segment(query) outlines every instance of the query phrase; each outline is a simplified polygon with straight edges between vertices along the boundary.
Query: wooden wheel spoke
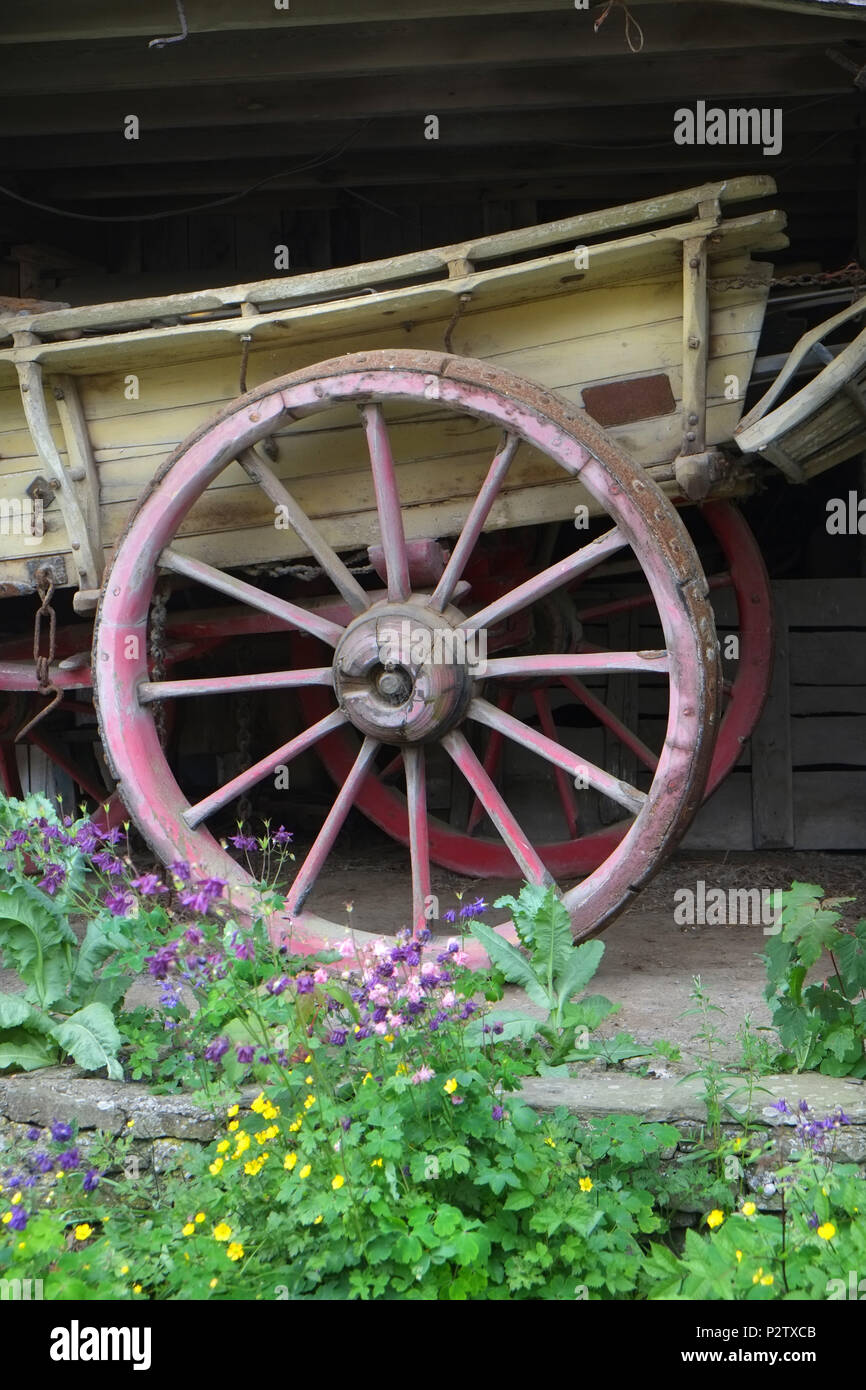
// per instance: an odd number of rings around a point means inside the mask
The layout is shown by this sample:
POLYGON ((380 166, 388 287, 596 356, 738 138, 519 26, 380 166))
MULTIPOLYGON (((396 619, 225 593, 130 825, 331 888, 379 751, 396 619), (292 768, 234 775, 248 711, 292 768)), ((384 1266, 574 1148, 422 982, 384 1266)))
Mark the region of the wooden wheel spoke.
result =
POLYGON ((577 575, 589 571, 610 555, 627 546, 628 542, 618 528, 614 527, 567 557, 550 566, 531 579, 526 581, 465 620, 460 627, 471 629, 493 626, 505 618, 535 602, 550 592, 561 587, 577 575))
POLYGON ((289 915, 294 916, 303 906, 323 866, 355 800, 356 794, 367 773, 380 745, 376 739, 365 737, 360 751, 325 820, 315 840, 306 855, 287 896, 285 906, 289 915))
POLYGON ((620 804, 631 814, 637 814, 647 799, 643 792, 581 758, 557 742, 538 732, 522 721, 501 711, 483 699, 475 698, 469 704, 468 717, 500 731, 508 738, 530 749, 546 760, 563 769, 573 778, 581 778, 585 784, 620 804))
POLYGON ((297 605, 266 592, 209 564, 167 548, 158 556, 160 566, 271 615, 285 622, 288 627, 304 631, 335 647, 342 636, 344 629, 335 623, 297 605))
POLYGON ((667 651, 615 652, 601 650, 570 654, 512 656, 490 659, 486 662, 485 675, 490 678, 513 677, 528 678, 542 676, 559 676, 589 674, 643 673, 669 675, 670 661, 667 651))
MULTIPOLYGON (((503 743, 503 735, 498 730, 491 730, 482 765, 485 772, 490 779, 495 781, 501 759, 503 743)), ((467 822, 467 833, 471 834, 480 822, 484 813, 483 803, 475 795, 467 822)), ((505 688, 496 703, 499 709, 507 713, 511 711, 517 694, 513 688, 505 688)))
POLYGON ((571 677, 562 676, 562 684, 612 733, 651 771, 655 771, 659 760, 657 755, 612 712, 604 703, 589 691, 585 685, 571 677))
MULTIPOLYGON (((577 837, 578 829, 574 789, 562 767, 556 766, 554 770, 554 776, 563 815, 571 838, 577 837)), ((535 707, 543 734, 552 742, 556 741, 556 732, 549 697, 545 689, 535 688, 532 693, 535 707)))
POLYGON ((340 709, 332 712, 282 746, 276 751, 244 771, 201 801, 184 811, 183 818, 188 827, 193 828, 201 823, 210 815, 244 793, 274 771, 277 766, 287 763, 348 721, 340 709))
POLYGON ((388 598, 392 601, 405 601, 410 595, 409 566, 395 466, 382 407, 376 403, 361 406, 361 410, 370 458, 387 576, 388 598))
POLYGON ((458 730, 451 730, 442 740, 443 745, 477 796, 483 801, 486 811, 525 877, 531 882, 545 885, 553 883, 551 877, 538 855, 474 753, 465 736, 458 730))
POLYGON ((204 678, 151 682, 142 682, 138 687, 138 696, 140 703, 144 704, 169 698, 180 698, 201 695, 216 695, 295 688, 310 686, 333 686, 333 671, 331 666, 311 669, 204 678))
POLYGON ((325 572, 355 614, 365 611, 369 605, 369 597, 358 581, 274 472, 253 448, 241 452, 238 460, 252 481, 258 483, 274 505, 282 507, 293 529, 325 572))
POLYGON ((405 747, 401 756, 405 765, 408 812, 413 910, 413 930, 418 931, 426 925, 426 908, 431 889, 428 818, 426 796, 426 774, 424 746, 416 747, 405 747))
POLYGON ((484 482, 469 512, 445 569, 430 600, 430 606, 437 611, 442 611, 452 599, 457 584, 482 532, 484 524, 500 490, 503 481, 513 459, 520 441, 516 435, 508 435, 503 445, 494 458, 484 482))

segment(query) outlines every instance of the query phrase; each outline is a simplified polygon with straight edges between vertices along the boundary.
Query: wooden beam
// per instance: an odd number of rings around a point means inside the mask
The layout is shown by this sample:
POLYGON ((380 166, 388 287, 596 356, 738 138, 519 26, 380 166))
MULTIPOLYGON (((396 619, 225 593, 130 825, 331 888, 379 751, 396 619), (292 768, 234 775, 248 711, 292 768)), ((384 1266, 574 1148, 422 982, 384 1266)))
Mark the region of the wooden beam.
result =
POLYGON ((671 117, 679 104, 704 99, 709 103, 741 104, 744 98, 765 106, 796 91, 799 98, 850 93, 850 78, 822 53, 794 49, 772 54, 762 51, 723 56, 700 54, 684 65, 677 57, 662 57, 649 64, 636 62, 631 55, 598 63, 590 59, 545 68, 542 81, 534 68, 516 67, 479 75, 463 70, 452 75, 434 70, 425 74, 269 82, 249 81, 231 88, 230 95, 221 84, 156 91, 146 87, 133 92, 84 94, 71 103, 61 92, 39 101, 7 104, 0 115, 0 136, 53 135, 57 130, 116 131, 119 151, 125 149, 124 119, 129 113, 138 116, 141 142, 153 132, 173 128, 261 127, 275 121, 317 122, 399 116, 417 125, 419 150, 434 142, 424 142, 424 119, 431 112, 441 119, 440 144, 448 141, 448 117, 454 114, 481 115, 489 111, 572 110, 621 107, 623 92, 628 92, 630 106, 659 105, 659 93, 670 93, 671 117))
MULTIPOLYGON (((138 37, 146 41, 176 31, 176 14, 170 0, 136 0, 136 5, 118 5, 116 0, 87 0, 86 6, 71 6, 68 0, 43 0, 35 7, 32 0, 5 0, 0 43, 14 44, 111 37, 138 37)), ((191 43, 202 33, 266 30, 284 26, 296 29, 311 26, 377 22, 394 23, 394 0, 319 0, 305 8, 294 6, 287 11, 277 11, 269 4, 251 6, 235 0, 185 0, 191 43)), ((498 22, 502 15, 541 13, 561 8, 551 0, 400 0, 399 20, 488 15, 498 22)), ((863 13, 863 0, 723 0, 728 5, 748 5, 750 12, 762 8, 810 16, 819 22, 827 18, 842 20, 859 19, 863 13)), ((644 8, 648 0, 631 0, 632 7, 644 8)), ((591 12, 578 12, 588 22, 591 12)), ((669 0, 676 4, 687 4, 689 0, 669 0)))
MULTIPOLYGON (((572 8, 536 15, 501 15, 493 26, 487 17, 465 16, 395 24, 354 24, 316 28, 281 25, 273 9, 271 29, 196 35, 193 40, 152 53, 137 39, 112 39, 76 44, 60 42, 13 46, 5 54, 3 84, 7 97, 71 96, 87 92, 131 92, 185 87, 248 84, 253 75, 258 83, 336 76, 382 75, 439 70, 475 72, 518 64, 523 68, 579 59, 628 58, 620 23, 612 21, 595 32, 586 12, 572 8)), ((721 11, 716 3, 681 6, 654 3, 640 11, 644 38, 641 63, 650 55, 753 52, 765 47, 772 55, 787 47, 823 46, 826 31, 809 18, 749 11, 721 11)), ((852 21, 833 30, 834 42, 860 39, 863 27, 852 21)))

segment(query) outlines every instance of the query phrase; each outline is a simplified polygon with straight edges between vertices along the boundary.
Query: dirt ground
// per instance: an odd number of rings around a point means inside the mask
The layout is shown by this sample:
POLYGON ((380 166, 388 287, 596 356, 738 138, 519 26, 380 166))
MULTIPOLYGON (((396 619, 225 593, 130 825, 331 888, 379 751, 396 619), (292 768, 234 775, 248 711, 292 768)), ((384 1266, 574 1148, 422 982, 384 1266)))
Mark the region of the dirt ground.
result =
MULTIPOLYGON (((854 920, 866 910, 866 855, 781 852, 775 853, 677 854, 641 894, 635 905, 604 933, 605 955, 590 988, 623 1006, 600 1031, 608 1036, 625 1030, 646 1044, 663 1039, 680 1047, 683 1059, 670 1068, 675 1074, 688 1070, 696 1051, 691 1042, 699 1024, 688 1011, 693 977, 698 975, 712 1002, 725 1012, 712 1015, 724 1042, 719 1055, 725 1062, 739 1059, 741 1050, 735 1036, 748 1015, 756 1029, 770 1022, 763 996, 764 968, 759 958, 767 940, 761 925, 681 926, 674 921, 675 892, 703 881, 707 888, 785 888, 795 879, 820 885, 828 896, 858 895, 859 902, 845 905, 844 914, 854 920)), ((365 932, 393 934, 405 924, 411 901, 406 851, 369 828, 350 839, 349 854, 332 858, 317 884, 308 906, 322 916, 365 932)), ((519 881, 468 879, 434 868, 432 886, 442 913, 482 895, 490 905, 502 893, 519 891, 519 881)), ((135 984, 126 999, 130 1005, 155 999, 154 982, 145 978, 135 984)), ((21 988, 13 972, 0 970, 0 991, 21 988)), ((503 912, 485 912, 485 921, 503 920, 503 912)), ((516 994, 506 1003, 526 1005, 516 994)))
MULTIPOLYGON (((770 1015, 763 998, 765 971, 759 957, 767 942, 762 925, 680 926, 674 921, 675 891, 703 881, 706 887, 784 889, 794 880, 818 884, 828 896, 858 895, 859 902, 845 905, 843 915, 855 918, 866 913, 866 855, 782 852, 772 853, 679 853, 639 896, 635 905, 604 932, 605 955, 590 988, 623 1006, 600 1031, 607 1035, 626 1030, 644 1044, 664 1039, 680 1047, 684 1061, 672 1071, 686 1070, 695 1054, 692 1040, 699 1023, 688 1015, 693 977, 698 975, 712 1002, 725 1012, 712 1015, 724 1043, 719 1055, 725 1062, 740 1059, 741 1047, 735 1038, 747 1015, 757 1029, 768 1024, 770 1015)), ((404 853, 396 846, 384 844, 336 862, 321 877, 309 906, 332 921, 347 922, 346 901, 352 900, 351 926, 364 931, 392 932, 404 925, 409 893, 404 853)), ((440 898, 440 911, 459 907, 458 892, 469 902, 481 893, 491 905, 501 893, 519 891, 518 881, 464 879, 443 870, 434 870, 432 889, 440 898)), ((484 920, 501 920, 502 913, 488 912, 484 920)))

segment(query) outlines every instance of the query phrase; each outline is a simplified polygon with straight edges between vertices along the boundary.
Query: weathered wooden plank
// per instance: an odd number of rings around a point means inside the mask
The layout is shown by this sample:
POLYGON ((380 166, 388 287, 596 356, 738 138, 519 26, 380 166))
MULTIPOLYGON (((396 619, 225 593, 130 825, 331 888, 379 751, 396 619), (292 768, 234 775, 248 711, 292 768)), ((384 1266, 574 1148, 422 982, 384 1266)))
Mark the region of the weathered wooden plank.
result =
POLYGON ((831 631, 822 632, 800 632, 793 635, 790 648, 790 668, 792 684, 828 686, 838 681, 839 685, 866 684, 866 631, 831 631))
POLYGON ((752 735, 752 809, 753 841, 755 849, 791 847, 794 841, 791 740, 789 694, 789 642, 784 593, 774 590, 776 630, 773 673, 763 715, 752 735))
POLYGON ((794 847, 799 850, 860 850, 866 848, 866 772, 797 772, 794 777, 794 847))
POLYGON ((866 686, 828 686, 791 686, 790 697, 792 717, 820 714, 847 715, 857 715, 866 714, 866 686))
POLYGON ((785 598, 791 627, 818 628, 866 626, 866 583, 862 578, 830 579, 811 578, 809 579, 784 581, 785 598))

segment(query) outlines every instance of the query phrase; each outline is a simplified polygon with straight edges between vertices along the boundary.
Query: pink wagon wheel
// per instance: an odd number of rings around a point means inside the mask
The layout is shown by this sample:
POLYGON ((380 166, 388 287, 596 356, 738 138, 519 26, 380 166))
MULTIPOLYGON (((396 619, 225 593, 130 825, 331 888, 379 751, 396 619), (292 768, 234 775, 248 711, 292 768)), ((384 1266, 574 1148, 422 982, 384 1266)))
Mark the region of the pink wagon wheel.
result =
POLYGON ((510 373, 440 353, 395 350, 347 355, 271 382, 242 397, 181 444, 162 469, 129 522, 104 585, 94 638, 94 677, 102 737, 125 803, 145 838, 164 861, 190 860, 201 874, 244 884, 248 876, 206 828, 205 821, 273 772, 336 731, 351 731, 358 749, 323 824, 301 861, 285 902, 294 940, 343 932, 304 908, 352 805, 362 805, 364 790, 377 785, 370 773, 382 745, 399 750, 405 765, 412 886, 411 922, 420 927, 430 893, 430 837, 440 831, 427 809, 426 766, 432 745, 441 747, 483 804, 507 847, 513 876, 550 884, 550 873, 473 750, 465 730, 480 725, 519 742, 571 778, 604 794, 634 818, 598 869, 563 895, 578 940, 598 932, 622 910, 678 840, 701 801, 718 723, 720 688, 718 645, 701 565, 677 513, 667 499, 582 411, 510 373), (484 699, 484 681, 563 673, 578 679, 599 672, 645 671, 666 677, 669 690, 667 733, 648 791, 629 785, 484 699), (661 650, 493 656, 481 676, 454 654, 472 633, 487 631, 630 547, 637 558, 660 611, 665 646, 661 650), (163 681, 149 680, 146 636, 152 590, 159 574, 176 574, 259 610, 286 626, 288 659, 292 632, 317 639, 329 660, 305 670, 291 664, 271 673, 163 681), (611 520, 607 529, 495 601, 473 611, 461 573, 500 497, 514 459, 526 447, 579 482, 611 520), (387 412, 406 407, 503 431, 479 491, 467 505, 457 541, 435 587, 414 590, 387 412), (331 711, 225 785, 191 806, 159 746, 153 718, 154 701, 206 695, 220 698, 249 689, 298 691, 311 687, 331 692, 331 711), (351 405, 369 463, 387 579, 386 592, 365 590, 253 445, 279 431, 284 444, 294 424, 336 409, 342 429, 351 405), (333 605, 292 603, 180 551, 172 543, 192 506, 214 479, 236 459, 290 522, 337 592, 333 605), (382 648, 382 629, 405 624, 428 638, 426 658, 382 648))
MULTIPOLYGON (((699 512, 722 563, 707 576, 710 593, 733 602, 726 616, 737 640, 737 658, 729 663, 730 678, 722 681, 722 714, 704 795, 708 799, 734 767, 760 716, 770 682, 773 627, 771 585, 756 538, 738 507, 726 502, 706 503, 699 512)), ((574 673, 558 671, 545 679, 503 681, 487 698, 504 714, 510 714, 522 685, 532 720, 548 738, 558 738, 557 717, 579 706, 621 746, 633 755, 633 765, 646 774, 656 771, 660 748, 650 746, 604 700, 604 691, 588 686, 574 673), (556 696, 567 691, 570 704, 554 708, 556 696)), ((632 817, 616 816, 614 822, 588 830, 582 825, 573 788, 560 767, 550 768, 551 795, 558 806, 558 835, 535 845, 549 872, 561 878, 589 875, 605 861, 629 829, 632 817)), ((431 819, 429 833, 430 856, 435 864, 468 876, 506 877, 513 871, 510 850, 502 840, 479 834, 484 808, 478 797, 471 796, 459 821, 431 819)), ((623 618, 652 619, 657 604, 651 588, 601 602, 594 601, 591 588, 580 581, 570 586, 568 606, 563 602, 561 625, 572 621, 577 638, 571 644, 572 651, 591 650, 578 636, 586 628, 623 618)), ((407 801, 396 783, 399 755, 367 776, 356 803, 375 823, 400 842, 409 845, 407 801)), ((333 779, 341 785, 357 753, 350 735, 340 730, 319 744, 316 751, 333 779)), ((491 727, 482 762, 485 771, 506 795, 501 767, 507 750, 501 729, 491 727)), ((324 691, 306 688, 298 696, 309 721, 323 717, 329 707, 324 691)), ((604 583, 604 563, 587 572, 588 580, 604 583)), ((540 613, 549 631, 550 613, 540 613)))

